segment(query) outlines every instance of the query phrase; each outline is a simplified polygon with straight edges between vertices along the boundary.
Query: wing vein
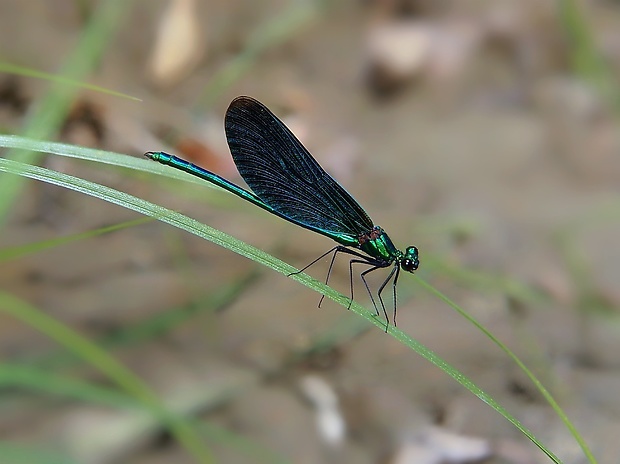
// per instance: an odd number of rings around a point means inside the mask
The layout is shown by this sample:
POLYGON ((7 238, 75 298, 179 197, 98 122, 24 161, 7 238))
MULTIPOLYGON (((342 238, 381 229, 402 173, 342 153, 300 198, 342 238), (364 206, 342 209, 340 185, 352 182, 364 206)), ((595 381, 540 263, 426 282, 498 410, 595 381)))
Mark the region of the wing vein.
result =
POLYGON ((349 242, 373 228, 373 222, 362 208, 345 189, 326 173, 290 130, 268 109, 259 102, 249 97, 239 97, 231 103, 225 118, 225 126, 228 143, 235 163, 240 174, 252 191, 266 204, 282 215, 310 229, 331 237, 338 241, 338 237, 344 237, 349 242))

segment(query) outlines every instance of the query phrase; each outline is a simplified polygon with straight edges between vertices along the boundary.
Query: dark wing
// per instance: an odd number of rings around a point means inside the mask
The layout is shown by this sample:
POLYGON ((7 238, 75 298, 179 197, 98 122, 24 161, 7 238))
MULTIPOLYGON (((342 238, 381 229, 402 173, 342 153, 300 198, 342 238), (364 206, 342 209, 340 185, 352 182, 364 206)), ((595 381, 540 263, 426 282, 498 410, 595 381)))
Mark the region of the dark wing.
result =
POLYGON ((225 127, 228 143, 235 163, 241 176, 254 193, 266 204, 280 214, 305 227, 333 238, 347 236, 352 240, 372 229, 373 222, 362 208, 343 187, 327 174, 290 130, 263 104, 249 97, 237 97, 230 105, 226 114, 225 127))

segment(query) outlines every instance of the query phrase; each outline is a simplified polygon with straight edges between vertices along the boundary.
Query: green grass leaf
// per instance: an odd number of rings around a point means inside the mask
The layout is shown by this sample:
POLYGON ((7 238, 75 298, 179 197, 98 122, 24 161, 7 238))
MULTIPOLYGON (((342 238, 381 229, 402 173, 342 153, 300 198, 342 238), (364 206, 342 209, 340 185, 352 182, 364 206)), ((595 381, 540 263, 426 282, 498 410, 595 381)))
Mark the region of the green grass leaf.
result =
MULTIPOLYGON (((122 0, 109 0, 98 4, 85 27, 75 49, 58 73, 65 79, 76 81, 84 78, 98 63, 116 28, 120 26, 124 14, 132 3, 122 0)), ((22 133, 28 137, 36 139, 48 138, 57 132, 63 123, 76 93, 78 87, 52 82, 51 88, 37 103, 26 120, 22 133)), ((20 177, 13 177, 1 176, 0 181, 0 215, 0 227, 3 225, 10 207, 21 190, 22 184, 20 177)), ((23 161, 33 164, 37 163, 39 155, 33 152, 26 152, 14 150, 9 150, 5 156, 13 160, 19 158, 23 161)))
POLYGON ((81 81, 53 74, 47 73, 34 69, 16 65, 11 63, 0 61, 0 72, 45 80, 59 84, 90 90, 109 95, 141 102, 142 100, 136 97, 81 81))
POLYGON ((150 221, 152 219, 146 218, 141 218, 84 232, 61 237, 57 237, 47 240, 16 246, 8 247, 0 250, 0 262, 4 262, 20 258, 26 255, 36 253, 80 240, 102 235, 107 233, 128 228, 150 221))
MULTIPOLYGON (((110 202, 157 219, 205 239, 264 265, 285 275, 289 275, 297 269, 263 251, 186 216, 125 193, 69 175, 52 171, 47 169, 0 158, 0 170, 53 184, 110 202)), ((459 371, 422 344, 413 339, 396 327, 389 326, 387 332, 426 359, 437 366, 508 420, 526 436, 554 462, 562 462, 524 426, 495 400, 459 371)), ((346 307, 349 306, 349 298, 305 274, 296 274, 289 277, 346 307)), ((384 330, 386 324, 373 313, 354 301, 349 309, 384 330)), ((442 295, 416 276, 419 282, 438 295, 442 295)), ((443 295, 440 297, 454 308, 458 307, 443 295)), ((575 427, 569 427, 572 433, 576 433, 575 427)), ((583 440, 577 440, 584 446, 583 440)), ((513 354, 513 359, 519 359, 513 354)), ((536 381, 537 386, 542 385, 536 381)), ((493 336, 492 340, 497 341, 493 336)))
POLYGON ((202 443, 186 420, 170 413, 161 403, 155 394, 136 376, 105 351, 87 339, 55 319, 20 299, 8 293, 0 291, 0 311, 10 315, 44 334, 86 361, 135 398, 167 425, 171 432, 188 451, 202 463, 209 463, 214 462, 212 456, 202 443))

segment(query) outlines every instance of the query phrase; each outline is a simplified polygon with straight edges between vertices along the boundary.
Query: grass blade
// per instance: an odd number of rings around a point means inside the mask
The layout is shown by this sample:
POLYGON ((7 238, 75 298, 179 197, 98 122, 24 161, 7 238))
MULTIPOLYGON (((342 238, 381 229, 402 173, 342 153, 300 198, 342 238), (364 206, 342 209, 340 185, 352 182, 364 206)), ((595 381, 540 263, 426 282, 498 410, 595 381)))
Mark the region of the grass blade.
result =
POLYGON ((0 292, 0 310, 10 315, 44 334, 66 348, 84 359, 145 405, 149 410, 163 421, 169 428, 171 432, 185 448, 189 452, 200 462, 205 463, 213 462, 212 456, 185 420, 177 418, 166 410, 157 397, 142 381, 105 351, 87 339, 55 319, 25 302, 5 292, 0 292))
MULTIPOLYGON (((276 258, 229 235, 212 228, 186 216, 122 192, 78 178, 39 167, 0 158, 0 171, 10 172, 77 191, 118 205, 152 217, 198 236, 255 261, 286 275, 296 271, 294 267, 276 258)), ((559 458, 543 445, 527 428, 511 415, 495 400, 459 371, 422 344, 416 341, 397 328, 389 326, 388 333, 441 369, 508 420, 527 437, 554 462, 560 463, 559 458)), ((349 298, 305 274, 294 274, 289 277, 322 294, 345 307, 349 306, 349 298)), ((349 309, 381 328, 385 330, 385 323, 360 304, 353 302, 349 309)), ((441 299, 447 302, 451 301, 442 295, 441 299)))

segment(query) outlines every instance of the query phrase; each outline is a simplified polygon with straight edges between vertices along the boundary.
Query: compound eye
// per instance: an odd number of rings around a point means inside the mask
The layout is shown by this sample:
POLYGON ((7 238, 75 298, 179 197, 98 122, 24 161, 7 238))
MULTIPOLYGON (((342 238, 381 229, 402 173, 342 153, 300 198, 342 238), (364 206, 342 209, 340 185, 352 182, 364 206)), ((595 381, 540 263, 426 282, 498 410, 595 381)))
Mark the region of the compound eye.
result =
POLYGON ((405 251, 403 258, 401 262, 401 268, 408 272, 413 272, 418 269, 419 263, 418 249, 414 246, 409 246, 405 251))
POLYGON ((402 261, 401 264, 402 269, 408 272, 413 272, 418 269, 418 264, 416 261, 407 258, 402 261))

